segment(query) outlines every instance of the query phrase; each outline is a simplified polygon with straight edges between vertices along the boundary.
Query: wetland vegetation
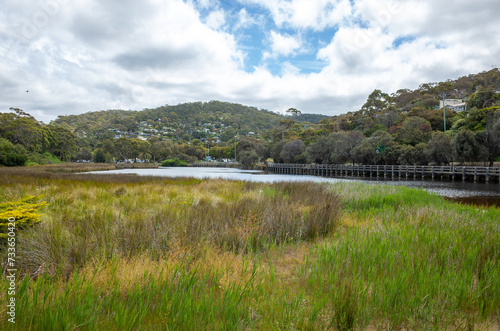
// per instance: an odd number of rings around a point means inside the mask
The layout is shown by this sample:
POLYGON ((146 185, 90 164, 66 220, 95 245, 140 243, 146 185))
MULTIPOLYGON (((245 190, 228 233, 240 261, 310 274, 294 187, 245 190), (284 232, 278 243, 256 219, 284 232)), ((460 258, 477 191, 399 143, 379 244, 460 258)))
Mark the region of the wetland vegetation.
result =
MULTIPOLYGON (((399 187, 358 183, 256 183, 212 179, 164 178, 62 173, 56 167, 43 168, 0 168, 0 204, 18 202, 30 196, 40 197, 39 221, 17 231, 16 326, 20 329, 84 330, 307 329, 311 330, 390 329, 497 329, 500 321, 500 209, 460 205, 421 190, 399 187)), ((2 263, 0 302, 7 302, 6 255, 5 242, 0 252, 2 263)), ((0 329, 9 327, 7 319, 1 318, 0 329)), ((6 305, 2 304, 0 314, 6 316, 6 305)))

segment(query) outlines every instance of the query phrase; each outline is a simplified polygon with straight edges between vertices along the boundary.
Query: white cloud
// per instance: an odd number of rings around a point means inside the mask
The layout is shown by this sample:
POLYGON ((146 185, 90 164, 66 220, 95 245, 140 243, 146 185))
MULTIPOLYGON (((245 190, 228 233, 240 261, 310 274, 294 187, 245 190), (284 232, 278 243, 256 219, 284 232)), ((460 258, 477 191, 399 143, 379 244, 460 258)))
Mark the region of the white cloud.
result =
POLYGON ((222 27, 225 23, 225 14, 223 10, 219 9, 219 10, 214 11, 209 14, 206 19, 206 24, 211 28, 216 30, 222 27))
POLYGON ((264 59, 270 57, 285 56, 289 56, 293 54, 300 49, 302 43, 298 36, 292 36, 285 34, 281 34, 275 31, 271 31, 269 38, 270 43, 272 52, 270 53, 265 53, 264 59))
POLYGON ((217 0, 196 0, 197 7, 201 9, 207 9, 212 8, 217 6, 217 0))
POLYGON ((238 12, 237 17, 237 22, 234 27, 235 31, 236 30, 243 28, 248 28, 254 25, 258 24, 257 20, 252 17, 245 8, 243 8, 238 12))
POLYGON ((344 22, 351 14, 352 8, 349 0, 317 0, 313 1, 309 0, 239 0, 245 4, 249 4, 258 5, 266 9, 271 13, 274 23, 280 28, 284 26, 299 29, 306 29, 321 30, 329 27, 333 27, 344 22))
POLYGON ((223 100, 242 103, 272 110, 282 110, 294 107, 306 112, 334 114, 358 109, 372 90, 378 88, 390 93, 400 88, 416 88, 421 83, 439 81, 485 70, 499 64, 500 48, 497 38, 500 28, 497 18, 500 6, 497 0, 441 2, 429 0, 389 1, 358 0, 352 3, 348 0, 239 0, 245 7, 231 10, 216 1, 168 0, 151 0, 138 2, 131 0, 3 0, 4 10, 0 11, 0 111, 6 111, 10 107, 20 107, 46 121, 58 115, 113 108, 136 109, 193 101, 223 100), (305 57, 310 53, 316 53, 316 58, 326 64, 312 73, 304 74, 297 55, 301 55, 300 61, 314 61, 305 57), (250 49, 261 62, 250 72, 244 72, 245 62, 250 56, 250 49), (273 74, 267 69, 267 61, 281 63, 281 69, 273 74), (330 36, 323 33, 326 28, 337 31, 330 36), (238 36, 244 27, 245 39, 238 36), (209 14, 204 19, 199 11, 209 14), (266 49, 255 50, 263 44, 266 49))

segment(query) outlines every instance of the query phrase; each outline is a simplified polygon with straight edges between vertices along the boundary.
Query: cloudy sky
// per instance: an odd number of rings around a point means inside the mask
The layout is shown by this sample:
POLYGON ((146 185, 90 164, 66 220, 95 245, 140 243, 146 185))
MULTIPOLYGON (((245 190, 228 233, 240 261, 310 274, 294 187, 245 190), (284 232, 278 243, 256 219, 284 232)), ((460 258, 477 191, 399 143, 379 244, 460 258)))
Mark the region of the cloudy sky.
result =
POLYGON ((61 115, 108 109, 141 109, 187 102, 216 100, 234 102, 280 112, 293 106, 305 113, 338 114, 359 109, 371 91, 377 88, 389 93, 401 88, 417 88, 421 83, 442 81, 500 66, 500 22, 498 18, 500 4, 499 0, 410 0, 406 1, 372 0, 45 0, 0 0, 0 112, 8 111, 10 107, 20 107, 45 123, 61 115))

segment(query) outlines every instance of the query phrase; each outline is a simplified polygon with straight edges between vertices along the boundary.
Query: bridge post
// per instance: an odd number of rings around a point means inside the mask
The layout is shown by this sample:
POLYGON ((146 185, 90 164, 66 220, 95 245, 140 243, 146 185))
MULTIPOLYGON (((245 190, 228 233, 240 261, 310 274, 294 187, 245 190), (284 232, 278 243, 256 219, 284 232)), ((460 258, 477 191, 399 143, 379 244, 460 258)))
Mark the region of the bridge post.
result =
POLYGON ((477 182, 477 167, 474 167, 474 182, 477 182))
POLYGON ((486 173, 485 180, 487 184, 489 181, 489 167, 487 167, 486 169, 486 173))

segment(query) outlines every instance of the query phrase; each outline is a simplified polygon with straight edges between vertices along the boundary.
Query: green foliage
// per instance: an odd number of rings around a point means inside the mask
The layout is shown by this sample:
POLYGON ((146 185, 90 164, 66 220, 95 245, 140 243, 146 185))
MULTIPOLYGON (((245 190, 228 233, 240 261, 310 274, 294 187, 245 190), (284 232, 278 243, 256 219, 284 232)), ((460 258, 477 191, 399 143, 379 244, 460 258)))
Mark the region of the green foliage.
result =
POLYGON ((475 135, 472 131, 468 130, 462 130, 455 136, 451 143, 452 149, 455 159, 462 163, 469 162, 474 162, 484 157, 487 153, 486 148, 479 143, 475 135))
POLYGON ((59 159, 59 158, 52 154, 48 152, 43 152, 45 153, 29 153, 29 157, 27 163, 25 164, 29 166, 38 165, 43 165, 56 164, 63 163, 59 159))
POLYGON ((104 152, 100 148, 96 150, 94 154, 94 162, 97 163, 106 163, 106 158, 104 152))
POLYGON ((188 164, 188 162, 180 160, 179 158, 173 158, 175 159, 170 159, 164 160, 161 164, 161 166, 166 167, 186 167, 188 164))
POLYGON ((305 150, 305 145, 303 141, 299 140, 294 140, 283 145, 283 147, 280 153, 280 158, 286 163, 290 163, 297 162, 305 150))
POLYGON ((28 155, 25 149, 22 145, 14 145, 6 139, 0 138, 0 166, 24 166, 28 159, 28 155))
POLYGON ((451 137, 445 133, 439 132, 433 132, 429 141, 427 145, 427 150, 425 151, 426 157, 430 163, 432 162, 438 165, 445 165, 450 163, 453 159, 453 155, 451 149, 451 137))
POLYGON ((427 142, 430 137, 431 130, 431 124, 426 120, 422 118, 414 116, 415 117, 409 117, 403 122, 401 127, 397 131, 395 135, 397 141, 404 144, 409 144, 414 146, 422 142, 427 142))
POLYGON ((248 167, 249 167, 255 164, 259 159, 259 157, 255 150, 244 150, 237 155, 239 161, 243 166, 248 167))

